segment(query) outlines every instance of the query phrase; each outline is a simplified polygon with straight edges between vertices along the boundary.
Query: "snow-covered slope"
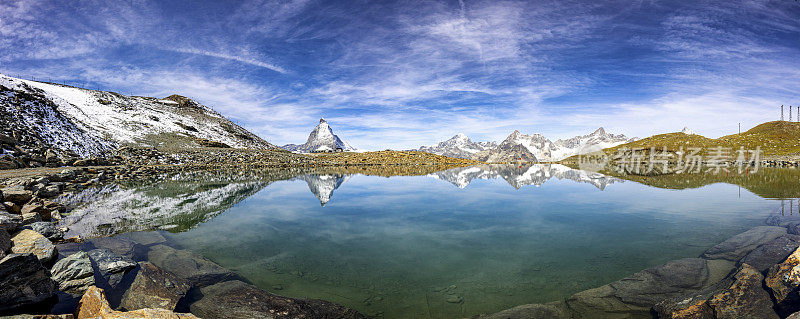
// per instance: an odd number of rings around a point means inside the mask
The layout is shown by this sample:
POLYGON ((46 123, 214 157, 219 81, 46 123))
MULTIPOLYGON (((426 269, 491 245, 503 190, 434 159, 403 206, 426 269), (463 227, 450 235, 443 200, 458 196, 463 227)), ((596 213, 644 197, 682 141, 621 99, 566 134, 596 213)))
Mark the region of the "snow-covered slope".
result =
POLYGON ((156 146, 161 145, 198 147, 201 140, 209 140, 240 148, 274 148, 271 144, 233 123, 211 109, 183 96, 174 95, 161 99, 150 97, 127 96, 112 92, 88 90, 69 86, 18 79, 0 74, 0 108, 16 116, 12 123, 15 135, 39 135, 48 147, 67 149, 84 156, 98 153, 125 145, 139 145, 156 146))
POLYGON ((417 150, 429 153, 458 158, 464 158, 469 159, 476 153, 490 149, 496 148, 499 144, 496 142, 472 142, 467 136, 462 133, 458 133, 458 134, 447 140, 439 143, 433 146, 422 146, 417 150))
POLYGON ((339 150, 344 151, 355 151, 356 149, 347 143, 342 141, 338 136, 334 134, 330 126, 325 119, 320 119, 319 124, 314 129, 309 136, 306 143, 300 145, 292 144, 288 144, 281 147, 282 148, 293 152, 306 153, 328 151, 335 151, 339 150))
POLYGON ((479 152, 473 155, 472 159, 489 162, 511 162, 515 161, 540 162, 547 162, 558 161, 574 155, 585 154, 629 142, 634 140, 621 135, 608 134, 602 127, 592 133, 563 140, 561 139, 553 142, 541 134, 528 135, 515 131, 495 148, 479 152))
POLYGON ((682 133, 689 135, 694 135, 695 133, 695 132, 687 127, 684 127, 681 132, 682 133))

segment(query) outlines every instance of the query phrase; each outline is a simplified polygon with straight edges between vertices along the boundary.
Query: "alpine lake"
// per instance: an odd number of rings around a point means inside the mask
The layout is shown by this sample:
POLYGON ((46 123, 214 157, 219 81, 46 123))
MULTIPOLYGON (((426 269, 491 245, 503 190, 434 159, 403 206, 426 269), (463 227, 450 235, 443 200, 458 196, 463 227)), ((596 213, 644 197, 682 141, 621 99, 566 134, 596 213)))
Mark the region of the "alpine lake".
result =
POLYGON ((99 237, 138 231, 158 231, 171 245, 196 252, 239 274, 258 287, 279 295, 322 299, 348 306, 369 316, 385 318, 462 318, 484 313, 491 313, 523 304, 561 300, 577 292, 597 287, 671 260, 696 256, 731 236, 760 225, 776 215, 799 216, 800 169, 762 168, 752 174, 676 174, 652 176, 629 175, 613 176, 555 165, 486 165, 440 169, 436 167, 334 168, 309 171, 197 172, 160 176, 154 180, 95 188, 61 198, 73 211, 61 224, 70 228, 68 236, 99 237))

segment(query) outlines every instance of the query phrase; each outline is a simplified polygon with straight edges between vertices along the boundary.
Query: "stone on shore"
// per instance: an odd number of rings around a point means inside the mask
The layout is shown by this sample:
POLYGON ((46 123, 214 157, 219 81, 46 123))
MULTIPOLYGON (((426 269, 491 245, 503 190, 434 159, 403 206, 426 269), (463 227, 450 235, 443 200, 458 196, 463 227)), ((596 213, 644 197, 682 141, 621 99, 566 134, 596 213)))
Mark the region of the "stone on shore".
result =
POLYGON ((22 224, 22 218, 21 216, 4 212, 0 212, 0 228, 10 233, 16 232, 16 231, 22 224))
POLYGON ((26 190, 21 186, 10 187, 4 188, 0 191, 2 191, 4 197, 4 201, 15 203, 19 205, 23 205, 32 199, 33 195, 31 191, 26 190))
POLYGON ((125 312, 112 310, 106 298, 102 289, 95 287, 90 287, 81 298, 77 312, 76 319, 94 319, 98 318, 107 319, 193 319, 198 318, 191 314, 177 313, 163 309, 142 309, 134 311, 125 312))
POLYGON ((574 311, 577 317, 598 318, 624 318, 649 315, 651 307, 663 300, 681 295, 693 291, 697 291, 713 283, 714 276, 709 265, 709 261, 698 258, 688 258, 671 261, 664 265, 644 270, 626 278, 600 287, 580 292, 574 295, 567 300, 568 307, 574 311))
POLYGON ((28 225, 26 227, 41 234, 46 237, 52 241, 57 241, 63 239, 64 232, 56 226, 56 224, 49 222, 36 222, 28 225))
POLYGON ((56 262, 51 269, 52 279, 59 283, 59 290, 74 294, 82 294, 90 287, 95 285, 94 271, 88 254, 85 252, 78 252, 56 262))
POLYGON ((797 288, 800 287, 800 248, 798 248, 782 263, 772 266, 769 270, 765 279, 765 284, 771 291, 776 303, 777 307, 782 314, 786 315, 800 310, 800 295, 797 288))
POLYGON ((33 254, 11 254, 0 260, 0 311, 4 311, 41 302, 52 296, 56 288, 56 283, 51 280, 49 272, 33 254))
POLYGON ((148 260, 156 266, 173 274, 187 282, 193 287, 202 287, 214 284, 222 281, 239 279, 238 275, 199 255, 186 250, 178 250, 165 245, 157 245, 150 248, 148 255, 148 260))
POLYGON ((732 261, 737 261, 761 245, 787 234, 787 228, 775 226, 759 226, 734 236, 723 242, 714 246, 703 253, 702 257, 708 259, 724 259, 732 261))
POLYGON ((173 275, 160 269, 151 263, 141 261, 139 269, 132 284, 124 294, 121 301, 120 306, 127 310, 136 310, 146 308, 158 308, 170 310, 175 310, 178 303, 186 294, 190 287, 180 279, 173 275))
POLYGON ((739 261, 739 265, 745 263, 757 269, 762 273, 767 271, 772 266, 782 262, 800 246, 800 236, 796 235, 786 235, 777 238, 760 246, 752 251, 739 261))
POLYGON ((308 299, 296 299, 278 296, 237 280, 218 283, 201 289, 202 299, 194 303, 190 307, 192 313, 203 318, 229 319, 248 318, 365 318, 361 314, 354 310, 327 301, 308 299))
POLYGON ((12 237, 13 246, 12 247, 12 252, 20 254, 31 253, 35 255, 42 263, 46 264, 54 260, 57 256, 57 251, 55 246, 51 242, 51 241, 42 235, 32 230, 24 229, 12 237))

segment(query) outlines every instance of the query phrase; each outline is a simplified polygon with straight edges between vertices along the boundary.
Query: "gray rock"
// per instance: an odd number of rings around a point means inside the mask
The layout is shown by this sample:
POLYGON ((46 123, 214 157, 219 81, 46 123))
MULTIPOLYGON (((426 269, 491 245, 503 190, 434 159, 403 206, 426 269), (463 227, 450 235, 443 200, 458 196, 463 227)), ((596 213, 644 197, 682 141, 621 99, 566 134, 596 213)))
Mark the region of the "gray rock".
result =
POLYGON ((40 214, 36 212, 30 212, 32 213, 22 214, 22 224, 25 225, 31 224, 37 222, 41 222, 42 218, 40 214))
POLYGON ((0 228, 10 233, 16 232, 16 231, 22 224, 22 217, 18 215, 11 214, 3 212, 0 212, 0 228))
POLYGON ((56 226, 56 224, 49 222, 35 222, 25 226, 25 228, 33 230, 41 234, 46 237, 52 241, 57 241, 63 239, 64 232, 56 226))
POLYGON ((166 239, 160 233, 155 231, 149 232, 136 232, 126 233, 117 237, 121 238, 128 239, 136 243, 143 245, 148 246, 165 243, 166 239))
POLYGON ((52 279, 59 284, 59 290, 75 294, 81 294, 86 291, 89 287, 95 285, 94 273, 89 256, 86 252, 78 252, 56 262, 51 269, 52 279))
POLYGON ((796 235, 784 235, 762 245, 752 251, 739 261, 739 265, 746 263, 762 272, 766 272, 771 266, 782 262, 793 252, 800 246, 800 236, 796 235))
POLYGON ((732 261, 737 261, 759 246, 786 234, 786 228, 775 226, 759 226, 734 236, 723 242, 714 246, 705 252, 701 257, 709 259, 724 259, 732 261))
POLYGON ((218 283, 201 289, 202 299, 190 305, 191 312, 197 316, 203 318, 232 319, 247 318, 365 318, 361 314, 354 310, 327 301, 308 299, 295 299, 274 295, 238 280, 218 283))
POLYGON ((170 273, 164 271, 152 264, 147 262, 142 262, 129 289, 123 295, 120 305, 123 309, 130 310, 135 310, 147 308, 158 308, 170 310, 175 310, 178 303, 186 294, 190 287, 180 279, 170 273))
POLYGON ((57 255, 56 247, 45 237, 35 231, 27 229, 23 229, 12 237, 13 246, 12 247, 12 252, 16 254, 32 253, 38 258, 40 262, 46 264, 54 260, 57 255))
POLYGON ((739 318, 780 318, 774 310, 772 300, 769 293, 763 287, 763 275, 755 268, 747 264, 742 264, 738 271, 731 277, 705 289, 700 292, 694 292, 665 300, 653 307, 659 318, 728 318, 732 319, 739 318))
POLYGON ((0 311, 4 311, 41 302, 53 295, 55 291, 56 285, 52 280, 48 271, 33 254, 11 254, 0 260, 0 311))
POLYGON ((800 319, 800 312, 796 312, 792 314, 787 317, 786 319, 800 319))
POLYGON ((158 267, 174 274, 194 287, 202 287, 228 280, 239 279, 239 276, 211 261, 201 256, 186 250, 178 250, 165 245, 158 245, 151 247, 147 259, 158 267))
POLYGON ((11 237, 6 230, 2 229, 0 229, 0 258, 2 258, 6 256, 10 251, 12 244, 11 237))
POLYGON ((13 187, 9 187, 2 189, 5 201, 12 202, 21 205, 27 203, 31 199, 33 195, 31 191, 26 190, 21 186, 15 186, 13 187))
POLYGON ((118 254, 108 249, 102 248, 89 251, 88 254, 91 259, 97 266, 99 270, 104 274, 112 274, 125 272, 134 268, 135 268, 136 264, 131 258, 118 254))
POLYGON ((709 261, 698 258, 688 258, 669 262, 664 265, 644 270, 633 275, 607 285, 577 293, 567 300, 569 307, 576 312, 578 317, 617 317, 622 318, 634 316, 645 316, 649 315, 651 307, 663 300, 681 295, 691 291, 698 291, 711 284, 713 276, 709 266, 709 261))

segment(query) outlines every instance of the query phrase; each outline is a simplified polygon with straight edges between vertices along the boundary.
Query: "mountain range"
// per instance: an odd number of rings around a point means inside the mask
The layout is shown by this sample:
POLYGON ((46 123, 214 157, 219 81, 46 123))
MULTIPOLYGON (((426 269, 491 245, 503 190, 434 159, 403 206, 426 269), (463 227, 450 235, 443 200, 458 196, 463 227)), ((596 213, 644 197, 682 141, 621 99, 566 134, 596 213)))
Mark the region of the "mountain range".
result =
MULTIPOLYGON (((210 108, 184 96, 174 95, 163 98, 136 96, 127 96, 113 92, 90 90, 64 85, 19 79, 0 74, 0 133, 13 138, 21 144, 34 148, 44 148, 67 152, 83 157, 99 154, 127 145, 196 147, 205 146, 270 149, 277 148, 254 134, 235 124, 210 108)), ((13 153, 13 150, 2 150, 2 154, 13 153)))
POLYGON ((319 124, 314 128, 307 139, 306 143, 298 145, 296 144, 288 144, 280 147, 289 151, 301 153, 323 152, 346 151, 355 151, 356 149, 347 143, 342 141, 338 136, 334 134, 332 128, 324 118, 319 120, 319 124))
POLYGON ((435 154, 477 160, 487 162, 511 162, 515 161, 536 162, 549 162, 558 161, 574 155, 583 154, 626 143, 637 140, 634 138, 629 138, 621 134, 608 134, 602 127, 589 134, 578 136, 567 139, 559 139, 554 142, 540 134, 527 135, 516 130, 501 142, 473 142, 465 135, 460 133, 449 139, 434 146, 423 146, 416 150, 435 154))

